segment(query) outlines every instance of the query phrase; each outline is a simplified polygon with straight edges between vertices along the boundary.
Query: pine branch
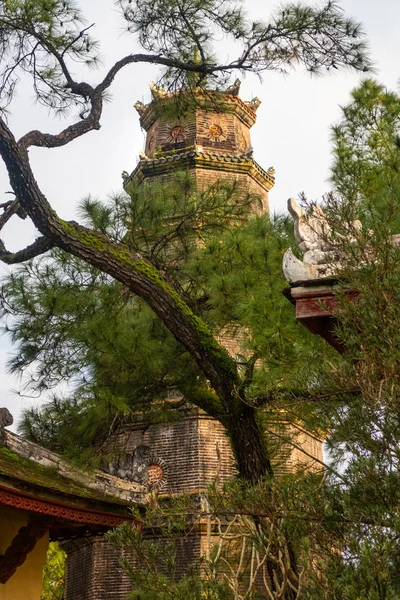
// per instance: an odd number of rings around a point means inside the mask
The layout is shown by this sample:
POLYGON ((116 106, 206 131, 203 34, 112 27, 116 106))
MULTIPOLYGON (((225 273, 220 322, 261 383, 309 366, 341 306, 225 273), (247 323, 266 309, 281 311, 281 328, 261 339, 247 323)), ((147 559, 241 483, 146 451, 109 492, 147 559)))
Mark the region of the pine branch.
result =
POLYGON ((50 241, 49 239, 43 236, 35 240, 32 244, 21 250, 14 253, 6 250, 4 244, 0 239, 0 260, 5 263, 10 265, 25 262, 45 253, 46 252, 55 247, 55 243, 50 241))

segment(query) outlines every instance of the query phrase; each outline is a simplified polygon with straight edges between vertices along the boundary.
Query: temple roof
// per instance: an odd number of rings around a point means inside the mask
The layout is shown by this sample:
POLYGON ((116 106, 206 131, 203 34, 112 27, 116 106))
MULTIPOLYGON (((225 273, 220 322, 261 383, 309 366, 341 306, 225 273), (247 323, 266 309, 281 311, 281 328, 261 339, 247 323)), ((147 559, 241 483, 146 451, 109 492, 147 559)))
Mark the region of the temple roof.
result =
POLYGON ((143 485, 126 481, 103 472, 86 473, 71 466, 58 455, 3 429, 3 438, 0 447, 0 504, 24 510, 38 517, 50 519, 49 524, 50 536, 54 538, 77 536, 77 526, 82 534, 84 529, 103 531, 126 520, 134 520, 129 507, 133 504, 146 504, 146 489, 143 485))
POLYGON ((68 499, 73 502, 79 499, 95 502, 107 502, 114 505, 127 505, 128 501, 120 497, 111 495, 108 493, 103 493, 99 490, 91 488, 80 482, 64 476, 51 467, 45 467, 31 460, 25 459, 11 451, 5 447, 0 447, 0 486, 8 485, 13 488, 36 493, 42 496, 56 495, 68 499))

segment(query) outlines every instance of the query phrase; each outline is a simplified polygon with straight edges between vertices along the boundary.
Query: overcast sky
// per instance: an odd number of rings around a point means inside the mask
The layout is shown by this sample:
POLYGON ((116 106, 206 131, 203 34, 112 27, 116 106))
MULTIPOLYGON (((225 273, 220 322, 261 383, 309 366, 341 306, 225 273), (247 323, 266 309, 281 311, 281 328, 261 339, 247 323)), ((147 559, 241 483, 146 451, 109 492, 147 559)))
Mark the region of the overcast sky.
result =
MULTIPOLYGON (((285 76, 266 72, 261 83, 257 77, 248 75, 242 80, 241 97, 246 101, 257 95, 262 102, 257 114, 257 121, 252 130, 252 141, 255 159, 265 169, 274 166, 276 171, 276 183, 270 194, 271 211, 285 211, 287 198, 304 190, 309 198, 318 199, 329 189, 330 141, 330 126, 340 119, 340 106, 348 103, 350 91, 360 82, 360 76, 348 73, 339 73, 314 79, 302 71, 285 76)), ((121 171, 132 171, 144 146, 144 135, 139 126, 138 116, 133 106, 136 100, 149 101, 149 83, 157 78, 157 69, 148 65, 135 65, 127 68, 117 79, 111 91, 113 96, 112 102, 106 105, 100 131, 90 133, 62 149, 32 149, 30 155, 36 177, 42 190, 62 217, 67 219, 76 218, 75 208, 80 199, 89 194, 100 197, 121 188, 121 171)), ((370 43, 370 51, 376 70, 375 77, 390 89, 398 89, 399 67, 400 2, 393 0, 344 0, 340 4, 347 14, 362 22, 370 43)), ((96 23, 96 36, 101 40, 103 61, 102 72, 122 56, 133 51, 131 40, 124 34, 112 0, 83 0, 88 21, 96 23)), ((63 126, 63 122, 51 119, 46 111, 35 106, 29 86, 22 85, 10 119, 11 128, 17 137, 32 129, 56 132, 63 126)), ((7 406, 16 418, 22 407, 30 406, 31 400, 19 398, 9 390, 18 387, 18 381, 7 375, 5 363, 12 349, 4 336, 0 341, 0 406, 7 406)), ((15 251, 33 241, 36 232, 27 224, 19 220, 10 224, 3 233, 6 246, 15 251)), ((255 19, 263 19, 277 3, 263 0, 243 0, 255 19)), ((10 189, 5 168, 0 164, 0 203, 9 198, 3 194, 10 189)), ((94 82, 100 78, 100 73, 90 72, 90 80, 94 82)))

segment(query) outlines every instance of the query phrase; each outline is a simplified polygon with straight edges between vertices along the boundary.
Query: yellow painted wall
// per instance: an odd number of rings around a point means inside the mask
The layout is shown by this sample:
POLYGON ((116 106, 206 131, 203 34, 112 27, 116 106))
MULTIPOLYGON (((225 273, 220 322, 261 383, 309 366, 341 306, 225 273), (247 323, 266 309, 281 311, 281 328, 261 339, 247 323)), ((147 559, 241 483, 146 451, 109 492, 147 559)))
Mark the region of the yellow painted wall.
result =
MULTIPOLYGON (((16 571, 6 584, 0 584, 0 600, 40 600, 42 588, 42 573, 48 546, 48 535, 46 535, 38 541, 35 547, 27 557, 24 563, 16 571)), ((28 514, 20 510, 4 506, 0 506, 0 554, 3 554, 21 527, 27 524, 29 518, 28 514)))

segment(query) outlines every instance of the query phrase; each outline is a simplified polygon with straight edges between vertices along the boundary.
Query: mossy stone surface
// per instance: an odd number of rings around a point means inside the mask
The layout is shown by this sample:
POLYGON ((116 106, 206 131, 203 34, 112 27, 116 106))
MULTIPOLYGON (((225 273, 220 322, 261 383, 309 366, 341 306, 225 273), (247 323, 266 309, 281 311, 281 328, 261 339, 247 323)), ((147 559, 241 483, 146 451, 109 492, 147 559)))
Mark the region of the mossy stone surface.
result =
POLYGON ((85 500, 94 503, 103 503, 115 505, 115 509, 118 513, 124 507, 128 505, 128 502, 94 489, 88 487, 83 484, 72 480, 60 474, 53 467, 46 467, 32 461, 24 458, 16 454, 5 447, 0 447, 0 479, 4 478, 11 479, 13 484, 20 489, 29 493, 38 493, 38 496, 47 497, 56 495, 60 501, 62 496, 69 496, 63 500, 73 504, 81 504, 85 500))

